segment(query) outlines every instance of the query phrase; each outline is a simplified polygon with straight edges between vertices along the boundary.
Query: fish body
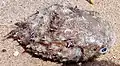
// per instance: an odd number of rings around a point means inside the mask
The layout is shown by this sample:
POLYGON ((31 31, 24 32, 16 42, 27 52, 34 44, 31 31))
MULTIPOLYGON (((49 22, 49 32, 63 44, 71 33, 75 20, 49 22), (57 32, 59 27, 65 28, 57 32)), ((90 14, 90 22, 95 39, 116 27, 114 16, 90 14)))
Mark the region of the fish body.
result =
POLYGON ((95 58, 102 54, 106 53, 114 43, 114 33, 109 23, 108 23, 95 15, 93 11, 81 10, 77 8, 65 6, 57 4, 55 4, 46 8, 35 13, 30 16, 23 22, 18 22, 14 25, 18 26, 7 35, 7 38, 12 38, 16 41, 18 41, 20 45, 24 48, 26 52, 30 53, 32 55, 36 56, 40 58, 45 58, 49 60, 56 61, 61 63, 66 62, 75 62, 77 63, 87 61, 90 59, 91 59, 95 58))

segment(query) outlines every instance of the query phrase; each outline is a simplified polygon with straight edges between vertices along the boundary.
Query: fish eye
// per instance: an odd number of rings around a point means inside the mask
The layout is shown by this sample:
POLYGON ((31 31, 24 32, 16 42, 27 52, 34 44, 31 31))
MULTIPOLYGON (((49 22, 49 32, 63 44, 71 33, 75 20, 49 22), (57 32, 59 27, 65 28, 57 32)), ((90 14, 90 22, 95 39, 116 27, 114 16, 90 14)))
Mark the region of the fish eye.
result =
POLYGON ((105 53, 108 51, 108 48, 104 47, 100 49, 100 53, 104 54, 105 53))

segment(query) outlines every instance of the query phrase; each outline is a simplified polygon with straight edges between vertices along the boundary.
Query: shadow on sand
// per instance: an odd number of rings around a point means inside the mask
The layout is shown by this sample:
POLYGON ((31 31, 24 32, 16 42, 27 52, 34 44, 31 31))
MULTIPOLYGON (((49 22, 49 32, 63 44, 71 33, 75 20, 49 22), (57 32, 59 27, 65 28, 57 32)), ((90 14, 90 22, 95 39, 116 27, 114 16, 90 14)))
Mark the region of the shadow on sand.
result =
POLYGON ((62 66, 120 66, 119 64, 116 64, 110 61, 106 61, 104 60, 98 61, 96 60, 92 62, 87 62, 81 65, 75 64, 65 64, 62 66))

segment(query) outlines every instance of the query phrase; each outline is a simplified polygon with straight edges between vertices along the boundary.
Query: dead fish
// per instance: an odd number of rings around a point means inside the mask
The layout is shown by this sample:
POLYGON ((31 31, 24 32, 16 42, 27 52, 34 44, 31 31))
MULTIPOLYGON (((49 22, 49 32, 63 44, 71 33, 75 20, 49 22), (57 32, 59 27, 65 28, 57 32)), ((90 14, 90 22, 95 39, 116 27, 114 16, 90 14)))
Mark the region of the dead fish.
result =
POLYGON ((36 56, 39 58, 44 58, 51 61, 56 62, 64 63, 65 62, 70 62, 81 63, 87 61, 92 60, 109 51, 109 50, 113 45, 115 41, 115 37, 113 29, 109 23, 98 16, 97 17, 96 12, 93 11, 81 10, 80 9, 68 6, 58 5, 60 4, 54 4, 42 10, 40 10, 30 16, 23 22, 18 22, 14 25, 18 26, 13 30, 5 37, 10 38, 11 38, 18 42, 25 50, 25 52, 29 53, 34 56, 36 56))

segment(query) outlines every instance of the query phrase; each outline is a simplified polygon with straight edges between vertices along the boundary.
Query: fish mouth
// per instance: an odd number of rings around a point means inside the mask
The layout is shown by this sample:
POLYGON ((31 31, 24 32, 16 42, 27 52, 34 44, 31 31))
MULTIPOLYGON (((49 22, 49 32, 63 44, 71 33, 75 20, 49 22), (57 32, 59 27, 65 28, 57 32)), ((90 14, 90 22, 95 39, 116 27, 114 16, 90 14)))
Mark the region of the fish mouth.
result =
POLYGON ((82 63, 89 61, 91 61, 98 57, 99 57, 100 54, 99 51, 101 47, 97 45, 89 44, 91 45, 85 46, 81 46, 81 51, 82 53, 80 62, 84 62, 82 63))

